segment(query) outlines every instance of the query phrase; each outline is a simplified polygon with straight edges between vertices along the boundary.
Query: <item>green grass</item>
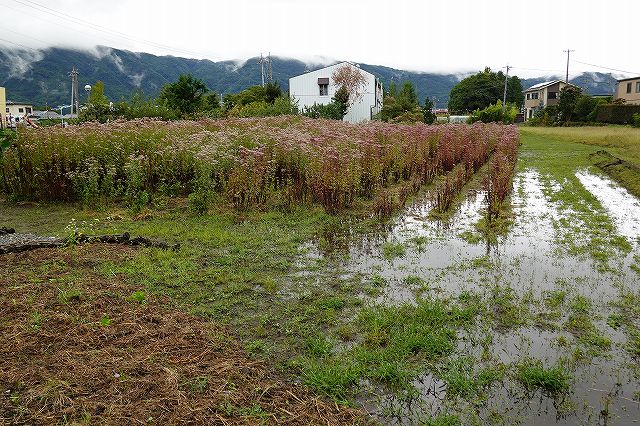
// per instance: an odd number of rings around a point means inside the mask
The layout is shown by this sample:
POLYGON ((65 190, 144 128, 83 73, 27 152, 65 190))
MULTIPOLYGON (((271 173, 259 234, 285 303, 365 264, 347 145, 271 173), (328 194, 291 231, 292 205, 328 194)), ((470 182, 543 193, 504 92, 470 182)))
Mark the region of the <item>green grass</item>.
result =
POLYGON ((595 151, 604 148, 611 152, 615 155, 640 165, 640 129, 623 126, 604 126, 602 127, 521 127, 520 131, 523 138, 538 138, 551 139, 568 143, 568 145, 575 145, 580 144, 588 146, 588 150, 595 151))
POLYGON ((382 244, 382 249, 383 257, 387 260, 392 260, 398 257, 402 257, 406 254, 406 250, 405 246, 401 243, 397 242, 386 242, 382 244))
POLYGON ((539 389, 552 394, 556 394, 568 391, 570 387, 571 374, 562 365, 558 365, 548 368, 544 368, 541 362, 536 360, 528 359, 517 365, 515 376, 518 381, 529 391, 534 391, 539 389))
MULTIPOLYGON (((543 192, 548 199, 557 206, 561 217, 553 222, 556 232, 556 240, 562 250, 576 256, 589 257, 599 264, 602 269, 610 269, 609 260, 621 254, 626 255, 631 249, 629 242, 623 237, 617 235, 614 223, 596 197, 584 188, 574 173, 592 167, 588 156, 598 150, 598 146, 580 143, 580 137, 559 137, 555 129, 522 127, 521 132, 523 144, 518 167, 521 171, 532 169, 540 173, 543 186, 543 192)), ((558 129, 561 135, 574 134, 569 132, 578 130, 570 129, 558 129)))

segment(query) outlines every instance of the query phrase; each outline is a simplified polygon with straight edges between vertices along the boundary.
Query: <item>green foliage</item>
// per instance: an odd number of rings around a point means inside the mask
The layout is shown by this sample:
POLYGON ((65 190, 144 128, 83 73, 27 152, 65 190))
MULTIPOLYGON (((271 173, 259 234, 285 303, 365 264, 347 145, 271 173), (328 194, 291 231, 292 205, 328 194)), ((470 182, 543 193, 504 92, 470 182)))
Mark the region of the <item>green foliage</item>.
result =
POLYGON ((569 382, 571 377, 564 367, 560 365, 547 369, 543 367, 541 362, 537 360, 529 360, 524 361, 517 366, 516 377, 528 390, 542 389, 544 391, 554 394, 565 392, 569 389, 569 382))
POLYGON ((633 126, 636 127, 640 128, 640 112, 633 114, 633 126))
POLYGON ((17 137, 15 130, 5 129, 0 129, 0 160, 2 157, 2 153, 12 145, 16 141, 17 137))
POLYGON ((314 105, 310 107, 306 107, 302 113, 305 116, 316 119, 320 118, 325 119, 342 120, 348 111, 349 103, 349 94, 345 87, 341 86, 336 92, 332 98, 331 102, 327 104, 318 104, 314 103, 314 105))
POLYGON ((590 95, 582 94, 578 99, 575 106, 574 113, 574 119, 577 121, 584 122, 593 121, 589 118, 595 115, 595 112, 598 105, 598 100, 590 95))
POLYGON ((571 121, 572 117, 574 116, 574 112, 578 103, 578 101, 582 95, 582 90, 576 86, 567 85, 561 89, 559 98, 557 106, 560 114, 560 120, 567 122, 571 121))
POLYGON ((423 122, 427 124, 433 124, 436 120, 437 119, 436 115, 433 111, 433 107, 434 107, 432 100, 428 97, 426 98, 425 99, 425 103, 422 110, 423 112, 423 122))
POLYGON ((603 105, 598 105, 596 117, 597 121, 606 123, 617 124, 634 124, 634 114, 640 114, 640 105, 614 104, 605 104, 603 105))
POLYGON ((401 90, 396 93, 395 83, 392 83, 393 87, 389 92, 385 94, 382 111, 380 113, 379 118, 384 121, 403 122, 422 122, 424 119, 424 111, 420 108, 415 90, 411 82, 405 82, 401 90))
POLYGON ((257 101, 242 105, 236 105, 228 112, 228 116, 233 117, 263 117, 298 114, 298 110, 297 106, 289 97, 279 97, 271 104, 265 101, 257 101))
POLYGON ((169 108, 176 111, 183 116, 194 114, 202 105, 204 96, 208 91, 207 87, 203 81, 190 74, 181 74, 177 82, 166 84, 162 89, 159 96, 159 100, 164 101, 169 108))
POLYGON ((114 116, 130 120, 141 118, 159 118, 163 120, 169 120, 177 118, 178 114, 167 106, 167 103, 163 101, 157 101, 151 98, 147 98, 142 90, 136 90, 131 96, 128 102, 123 100, 114 105, 114 116))
POLYGON ((497 123, 511 124, 513 123, 518 112, 518 108, 512 104, 508 104, 503 107, 502 103, 499 99, 495 104, 490 105, 482 110, 475 110, 469 118, 469 122, 472 123, 479 121, 486 123, 496 122, 497 123))
POLYGON ((202 107, 205 110, 210 111, 218 109, 221 107, 220 96, 215 92, 212 91, 205 94, 203 98, 202 107))
POLYGON ((98 121, 103 123, 110 119, 114 118, 113 108, 110 108, 109 101, 104 94, 104 85, 102 81, 97 81, 91 89, 87 103, 81 110, 78 119, 81 121, 98 121))
MULTIPOLYGON (((452 88, 449 101, 448 108, 451 113, 464 113, 485 108, 503 98, 505 78, 505 74, 500 71, 496 73, 491 71, 490 68, 485 68, 485 70, 462 80, 452 88)), ((507 103, 512 103, 518 106, 522 106, 524 99, 521 81, 517 76, 511 76, 507 83, 507 103)))
POLYGON ((270 82, 265 85, 264 90, 264 99, 266 103, 273 104, 275 100, 283 96, 281 88, 277 82, 270 82))
POLYGON ((536 126, 540 125, 543 126, 550 126, 556 124, 559 120, 559 113, 558 109, 556 105, 549 105, 544 108, 537 110, 532 118, 527 121, 527 125, 536 126))

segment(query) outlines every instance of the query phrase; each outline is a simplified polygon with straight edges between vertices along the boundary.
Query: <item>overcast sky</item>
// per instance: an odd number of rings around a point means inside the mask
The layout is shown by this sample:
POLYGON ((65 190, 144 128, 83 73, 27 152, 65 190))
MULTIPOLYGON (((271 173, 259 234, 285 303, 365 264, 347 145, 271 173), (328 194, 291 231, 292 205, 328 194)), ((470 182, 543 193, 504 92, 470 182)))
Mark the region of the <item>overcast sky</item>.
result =
POLYGON ((99 1, 74 0, 0 0, 1 16, 0 45, 11 48, 38 48, 54 46, 88 48, 99 45, 157 54, 203 58, 214 60, 243 59, 264 53, 316 62, 338 59, 417 71, 442 72, 464 72, 480 70, 487 66, 496 70, 507 64, 514 66, 513 73, 523 76, 564 74, 567 48, 574 50, 571 54, 570 74, 593 71, 640 75, 640 57, 638 53, 640 0, 612 0, 608 1, 562 0, 509 1, 505 0, 393 1, 363 0, 238 0, 212 1, 119 0, 99 1))

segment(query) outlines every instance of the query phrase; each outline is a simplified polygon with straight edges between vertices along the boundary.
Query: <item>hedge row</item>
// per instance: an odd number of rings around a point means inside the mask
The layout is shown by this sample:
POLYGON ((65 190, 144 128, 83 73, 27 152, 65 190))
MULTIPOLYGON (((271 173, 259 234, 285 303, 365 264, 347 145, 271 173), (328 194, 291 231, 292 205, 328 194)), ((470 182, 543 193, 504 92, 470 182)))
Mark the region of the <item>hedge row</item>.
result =
POLYGON ((640 114, 640 105, 627 105, 605 104, 603 105, 599 105, 597 110, 596 121, 601 122, 615 124, 633 124, 634 122, 633 114, 640 114))

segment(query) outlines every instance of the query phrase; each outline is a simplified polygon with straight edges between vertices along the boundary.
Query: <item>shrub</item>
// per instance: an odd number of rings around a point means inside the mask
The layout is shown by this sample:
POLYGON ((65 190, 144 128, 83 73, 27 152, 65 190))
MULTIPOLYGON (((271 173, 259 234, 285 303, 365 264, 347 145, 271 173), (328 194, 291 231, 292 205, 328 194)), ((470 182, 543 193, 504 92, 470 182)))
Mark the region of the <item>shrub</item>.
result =
POLYGON ((633 114, 633 126, 635 127, 639 127, 640 129, 640 112, 638 113, 633 114))
POLYGON ((614 124, 634 124, 634 114, 640 113, 640 105, 616 104, 604 104, 597 107, 596 121, 614 124))
POLYGON ((469 123, 474 123, 479 121, 485 123, 489 123, 493 122, 497 123, 512 124, 515 120, 518 110, 516 106, 512 104, 507 104, 504 108, 502 103, 499 99, 497 102, 481 110, 479 109, 475 110, 469 118, 469 123))

